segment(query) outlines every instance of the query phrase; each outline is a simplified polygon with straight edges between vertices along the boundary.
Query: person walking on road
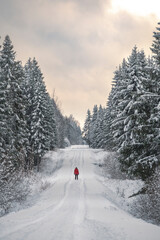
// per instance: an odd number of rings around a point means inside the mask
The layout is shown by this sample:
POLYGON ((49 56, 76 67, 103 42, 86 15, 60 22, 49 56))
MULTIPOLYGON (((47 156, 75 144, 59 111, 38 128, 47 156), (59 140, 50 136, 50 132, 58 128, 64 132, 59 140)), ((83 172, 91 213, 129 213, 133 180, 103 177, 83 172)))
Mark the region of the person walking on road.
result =
POLYGON ((74 169, 75 179, 76 180, 77 179, 78 180, 79 171, 77 167, 74 169))

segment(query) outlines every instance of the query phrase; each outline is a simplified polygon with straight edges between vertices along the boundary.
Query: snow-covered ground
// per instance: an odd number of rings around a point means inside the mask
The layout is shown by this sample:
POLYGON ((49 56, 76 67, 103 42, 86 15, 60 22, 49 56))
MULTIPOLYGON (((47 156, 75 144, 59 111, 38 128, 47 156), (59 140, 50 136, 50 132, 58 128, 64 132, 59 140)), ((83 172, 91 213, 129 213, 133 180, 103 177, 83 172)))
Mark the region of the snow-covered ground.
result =
POLYGON ((125 174, 121 172, 119 163, 116 159, 116 154, 114 153, 101 150, 97 149, 98 150, 92 150, 95 152, 96 160, 94 164, 100 167, 96 169, 97 177, 96 177, 105 187, 105 192, 107 199, 114 203, 119 207, 124 210, 128 212, 132 212, 132 214, 136 215, 136 211, 134 211, 133 206, 134 208, 134 204, 137 200, 137 196, 131 197, 134 194, 141 190, 144 186, 144 182, 141 180, 133 180, 127 179, 126 175, 125 174))
MULTIPOLYGON (((75 146, 61 151, 58 153, 61 154, 60 159, 64 159, 58 167, 56 171, 50 172, 50 184, 47 189, 39 194, 39 198, 36 203, 32 206, 17 212, 13 212, 1 218, 0 219, 0 239, 3 240, 82 240, 138 240, 160 240, 160 227, 145 222, 139 219, 133 217, 123 210, 116 204, 112 200, 114 193, 115 195, 114 188, 115 183, 110 182, 111 189, 105 183, 104 177, 99 175, 97 170, 99 167, 95 163, 99 161, 98 156, 96 151, 82 146, 75 146), (80 173, 78 181, 74 179, 73 171, 76 166, 79 168, 80 173)), ((51 152, 49 157, 52 157, 51 152)))

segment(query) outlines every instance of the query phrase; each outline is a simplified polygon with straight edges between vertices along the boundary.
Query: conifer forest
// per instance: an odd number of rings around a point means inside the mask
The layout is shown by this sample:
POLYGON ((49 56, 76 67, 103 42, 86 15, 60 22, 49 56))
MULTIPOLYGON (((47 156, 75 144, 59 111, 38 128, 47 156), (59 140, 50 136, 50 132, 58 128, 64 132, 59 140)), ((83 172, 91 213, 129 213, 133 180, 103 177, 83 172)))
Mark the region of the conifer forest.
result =
POLYGON ((88 109, 83 131, 83 136, 88 145, 93 148, 101 148, 117 152, 118 156, 117 158, 120 163, 122 171, 127 172, 129 176, 136 176, 145 179, 152 175, 159 165, 160 163, 160 24, 159 22, 153 37, 153 42, 151 47, 152 57, 146 57, 146 56, 143 50, 138 50, 137 46, 134 46, 129 57, 127 59, 123 59, 122 63, 118 66, 114 73, 112 84, 112 88, 105 109, 104 107, 95 105, 92 112, 88 109))
MULTIPOLYGON (((18 184, 27 173, 38 172, 42 158, 47 151, 53 151, 59 148, 63 148, 72 144, 80 144, 82 141, 81 136, 81 132, 79 124, 72 116, 68 117, 63 116, 56 97, 55 96, 51 97, 47 91, 41 70, 36 59, 29 59, 23 67, 21 62, 16 60, 16 53, 9 36, 7 35, 4 40, 0 53, 0 187, 1 191, 0 202, 3 207, 4 204, 6 212, 8 207, 5 200, 10 201, 17 197, 17 190, 14 188, 20 188, 18 184)), ((21 189, 19 189, 20 199, 21 197, 21 189)))
MULTIPOLYGON (((70 201, 66 192, 67 191, 74 195, 71 187, 74 183, 64 181, 70 168, 80 163, 85 175, 86 168, 91 168, 96 165, 98 169, 103 169, 104 176, 109 180, 110 175, 120 182, 125 179, 140 182, 137 192, 132 192, 126 199, 133 199, 133 197, 138 196, 130 209, 135 209, 128 211, 133 215, 158 225, 160 221, 159 213, 160 209, 160 128, 160 21, 153 35, 152 45, 150 47, 152 55, 146 56, 145 52, 135 45, 131 51, 130 55, 122 61, 113 73, 112 87, 105 106, 95 104, 93 109, 88 109, 82 131, 79 122, 71 115, 68 117, 63 115, 61 108, 54 93, 51 96, 47 90, 43 74, 36 58, 30 59, 23 66, 22 62, 16 59, 16 52, 8 34, 0 45, 0 192, 0 216, 4 216, 15 208, 15 202, 24 202, 30 193, 33 182, 40 185, 40 191, 47 189, 48 185, 44 182, 39 173, 43 173, 46 168, 50 175, 56 170, 62 167, 61 172, 65 175, 59 182, 55 180, 56 189, 63 188, 59 183, 61 180, 64 184, 64 196, 55 210, 59 209, 67 199, 66 207, 70 201), (103 153, 105 156, 104 161, 98 161, 98 156, 103 153), (51 172, 49 164, 53 163, 51 172), (75 150, 74 145, 80 145, 75 150), (94 161, 89 163, 93 157, 94 161)), ((82 195, 77 195, 81 201, 78 206, 83 213, 87 204, 83 206, 87 193, 88 175, 84 179, 87 183, 79 185, 79 189, 83 191, 82 195)), ((94 171, 90 172, 91 176, 94 178, 96 186, 99 186, 96 180, 94 171)), ((82 216, 77 214, 77 222, 82 220, 82 216)), ((97 187, 97 194, 103 195, 97 187)), ((90 192, 94 191, 91 185, 90 192)), ((125 195, 122 190, 121 197, 125 195)), ((110 208, 113 212, 113 207, 109 205, 110 208)))

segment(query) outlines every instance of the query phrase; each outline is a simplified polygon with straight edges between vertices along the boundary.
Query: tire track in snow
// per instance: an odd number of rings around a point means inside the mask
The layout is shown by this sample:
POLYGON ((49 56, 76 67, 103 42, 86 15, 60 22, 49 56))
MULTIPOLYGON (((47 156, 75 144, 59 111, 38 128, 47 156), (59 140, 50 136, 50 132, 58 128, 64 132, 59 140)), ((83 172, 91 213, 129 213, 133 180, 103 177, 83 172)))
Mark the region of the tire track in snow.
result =
MULTIPOLYGON (((71 173, 72 168, 70 171, 71 172, 70 174, 70 178, 64 185, 64 195, 63 197, 60 201, 60 202, 56 204, 56 206, 52 209, 52 213, 56 211, 60 208, 61 208, 65 201, 68 196, 69 192, 69 190, 72 180, 73 182, 72 177, 72 171, 71 173)), ((70 159, 72 167, 73 168, 75 156, 75 153, 74 153, 71 159, 70 159)), ((60 175, 62 174, 60 173, 59 173, 60 175)))

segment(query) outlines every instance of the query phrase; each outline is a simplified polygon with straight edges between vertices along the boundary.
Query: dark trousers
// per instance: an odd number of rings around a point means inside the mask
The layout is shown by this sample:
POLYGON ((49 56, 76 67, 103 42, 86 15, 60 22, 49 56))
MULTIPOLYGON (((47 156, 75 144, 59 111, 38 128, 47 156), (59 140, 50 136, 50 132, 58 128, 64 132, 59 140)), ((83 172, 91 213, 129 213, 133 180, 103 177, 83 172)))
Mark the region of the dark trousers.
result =
POLYGON ((78 181, 78 176, 79 175, 75 174, 75 181, 77 179, 78 181))

